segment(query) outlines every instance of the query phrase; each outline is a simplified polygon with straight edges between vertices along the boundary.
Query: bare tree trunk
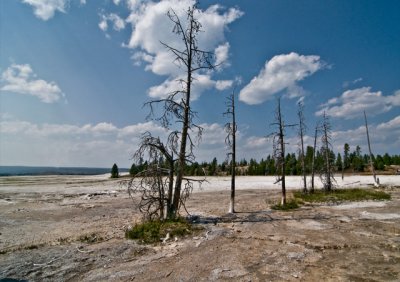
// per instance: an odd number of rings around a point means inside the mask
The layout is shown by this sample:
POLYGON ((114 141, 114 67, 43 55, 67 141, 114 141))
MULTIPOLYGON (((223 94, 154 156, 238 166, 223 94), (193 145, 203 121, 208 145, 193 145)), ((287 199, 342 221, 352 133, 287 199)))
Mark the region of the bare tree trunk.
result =
POLYGON ((229 213, 234 213, 235 211, 234 205, 235 201, 235 187, 236 167, 236 129, 237 131, 236 124, 235 109, 234 92, 232 95, 232 125, 233 129, 232 140, 232 158, 231 179, 231 189, 230 204, 229 213))
POLYGON ((341 176, 342 180, 344 180, 344 164, 345 166, 344 161, 344 157, 342 161, 342 165, 341 176))
POLYGON ((311 193, 313 193, 315 188, 314 185, 315 167, 315 158, 316 146, 318 135, 318 131, 319 125, 317 124, 315 128, 314 140, 313 151, 312 163, 311 174, 311 193))
POLYGON ((286 125, 284 122, 280 104, 280 98, 277 99, 277 107, 275 113, 275 122, 270 125, 276 126, 277 130, 269 135, 273 137, 273 151, 276 166, 277 170, 277 174, 280 170, 280 177, 279 174, 276 183, 281 182, 282 194, 281 205, 286 205, 286 183, 285 179, 286 171, 285 148, 284 135, 285 137, 285 128, 290 127, 297 126, 293 124, 291 125, 286 125))
POLYGON ((284 133, 284 126, 282 118, 280 103, 280 98, 278 101, 278 112, 279 132, 279 139, 280 149, 281 169, 281 182, 282 194, 281 205, 285 205, 286 203, 286 192, 285 175, 286 169, 285 158, 285 154, 284 133))
POLYGON ((223 115, 230 117, 231 121, 225 124, 225 129, 227 133, 225 140, 225 142, 231 150, 228 154, 228 160, 230 155, 232 156, 231 163, 231 187, 230 200, 229 213, 235 213, 235 188, 236 166, 236 137, 237 127, 236 123, 235 100, 235 88, 231 95, 227 99, 227 110, 223 115))
POLYGON ((322 128, 323 134, 322 139, 322 143, 324 151, 325 158, 324 169, 324 176, 323 180, 324 188, 327 192, 332 190, 332 180, 333 176, 332 171, 330 156, 330 151, 329 151, 331 144, 330 140, 331 136, 330 137, 331 127, 327 116, 324 112, 322 128))
POLYGON ((171 217, 171 216, 173 213, 172 203, 173 195, 174 176, 174 165, 173 154, 171 158, 171 159, 168 160, 169 166, 169 171, 168 176, 169 180, 168 184, 168 188, 167 207, 167 217, 171 217))
POLYGON ((301 163, 302 167, 303 177, 303 193, 307 193, 306 170, 305 167, 304 144, 304 143, 303 139, 306 128, 304 122, 304 116, 303 111, 304 113, 304 107, 302 103, 300 101, 298 105, 299 107, 298 111, 299 123, 299 134, 301 143, 300 152, 301 163))
POLYGON ((368 127, 366 114, 364 110, 364 113, 365 123, 367 138, 369 151, 370 159, 370 164, 371 170, 373 174, 374 182, 375 186, 379 186, 379 183, 377 181, 376 175, 373 162, 372 153, 370 142, 369 133, 368 127))
POLYGON ((191 63, 192 58, 191 55, 191 50, 188 60, 189 64, 187 76, 187 86, 185 104, 184 117, 182 129, 181 143, 178 160, 178 167, 175 185, 175 189, 173 197, 172 212, 174 215, 178 212, 180 204, 181 189, 184 172, 184 170, 186 163, 186 147, 189 124, 189 119, 190 105, 189 107, 190 99, 190 94, 192 78, 191 63))

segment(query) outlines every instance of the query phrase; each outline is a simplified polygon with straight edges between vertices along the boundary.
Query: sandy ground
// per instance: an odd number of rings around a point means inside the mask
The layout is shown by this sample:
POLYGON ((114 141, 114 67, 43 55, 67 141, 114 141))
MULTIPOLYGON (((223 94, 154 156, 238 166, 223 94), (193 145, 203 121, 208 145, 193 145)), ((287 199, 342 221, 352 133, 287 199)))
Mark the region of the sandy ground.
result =
MULTIPOLYGON (((6 177, 0 178, 0 278, 25 279, 31 281, 254 281, 400 281, 400 176, 380 176, 380 182, 386 186, 385 190, 392 195, 392 201, 306 205, 295 211, 287 212, 271 211, 270 204, 278 201, 280 193, 273 177, 238 177, 237 182, 237 202, 235 215, 226 214, 229 201, 229 178, 208 178, 209 182, 197 187, 187 204, 188 211, 199 226, 204 228, 197 233, 178 240, 172 238, 165 243, 149 246, 145 246, 124 238, 124 230, 141 219, 126 191, 126 187, 104 176, 80 176, 6 177)), ((371 187, 372 177, 358 176, 346 177, 343 181, 338 177, 338 185, 342 187, 371 187)), ((301 180, 296 176, 288 179, 288 189, 294 189, 300 186, 301 180)))

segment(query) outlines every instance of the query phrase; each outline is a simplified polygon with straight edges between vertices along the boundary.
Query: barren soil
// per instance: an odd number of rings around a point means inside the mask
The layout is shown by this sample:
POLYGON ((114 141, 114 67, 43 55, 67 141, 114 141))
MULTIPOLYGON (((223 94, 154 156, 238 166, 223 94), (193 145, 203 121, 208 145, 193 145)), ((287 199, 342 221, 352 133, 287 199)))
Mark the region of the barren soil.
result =
POLYGON ((204 228, 193 235, 178 239, 172 238, 164 243, 146 246, 124 238, 124 230, 141 219, 124 188, 111 180, 96 180, 89 177, 68 181, 49 177, 40 178, 0 178, 0 278, 24 279, 30 281, 237 281, 400 281, 400 188, 395 186, 384 189, 392 195, 392 201, 306 205, 295 211, 285 212, 270 210, 270 204, 279 201, 279 190, 238 190, 237 197, 236 214, 228 216, 229 191, 201 192, 193 193, 187 204, 187 209, 198 226, 204 228), (42 182, 58 189, 46 189, 42 182))

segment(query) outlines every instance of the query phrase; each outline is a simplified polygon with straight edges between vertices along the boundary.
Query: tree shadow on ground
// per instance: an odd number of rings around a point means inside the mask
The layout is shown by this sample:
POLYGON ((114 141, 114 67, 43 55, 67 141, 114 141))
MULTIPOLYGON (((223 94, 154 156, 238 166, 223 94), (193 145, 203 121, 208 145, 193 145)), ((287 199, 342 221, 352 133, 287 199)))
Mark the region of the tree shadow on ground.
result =
POLYGON ((292 214, 285 215, 279 214, 274 211, 269 210, 267 211, 244 212, 229 213, 218 217, 214 216, 189 215, 188 220, 193 224, 212 224, 216 225, 218 223, 233 223, 237 222, 242 223, 251 223, 274 222, 279 221, 302 220, 327 220, 338 217, 340 216, 328 215, 319 213, 311 215, 302 215, 296 216, 292 214))

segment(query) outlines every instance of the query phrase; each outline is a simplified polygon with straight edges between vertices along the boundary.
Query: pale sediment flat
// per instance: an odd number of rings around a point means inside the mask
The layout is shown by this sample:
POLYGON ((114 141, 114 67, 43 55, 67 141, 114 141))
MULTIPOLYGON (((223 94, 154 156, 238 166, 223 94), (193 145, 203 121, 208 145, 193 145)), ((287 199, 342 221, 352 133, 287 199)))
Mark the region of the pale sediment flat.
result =
MULTIPOLYGON (((135 203, 128 195, 126 186, 120 184, 122 179, 110 179, 110 175, 91 176, 25 176, 0 178, 0 278, 24 279, 30 281, 363 281, 398 281, 400 273, 400 210, 400 176, 379 176, 384 191, 391 193, 391 201, 378 201, 308 204, 289 212, 273 211, 271 205, 280 201, 280 185, 273 176, 239 176, 236 180, 236 214, 227 214, 230 196, 230 177, 207 177, 200 190, 197 183, 182 215, 187 216, 187 211, 201 228, 196 234, 177 239, 172 238, 156 245, 144 245, 124 238, 125 230, 142 219, 135 203)), ((337 175, 337 187, 373 187, 373 176, 346 176, 343 180, 337 175)), ((287 176, 287 190, 300 189, 302 185, 301 176, 287 176)), ((320 180, 316 178, 316 186, 321 187, 320 180)))
MULTIPOLYGON (((0 177, 0 192, 13 192, 54 193, 61 192, 67 194, 82 193, 109 192, 126 190, 126 185, 123 183, 128 179, 110 179, 110 174, 102 174, 104 175, 82 176, 55 175, 45 176, 18 176, 0 177)), ((271 190, 275 189, 281 189, 281 183, 277 182, 277 178, 273 176, 238 176, 236 179, 236 190, 263 189, 271 190)), ((198 182, 194 183, 193 192, 201 192, 224 191, 230 190, 231 180, 231 176, 225 176, 217 177, 213 176, 209 177, 198 177, 190 177, 191 179, 200 180, 205 180, 201 184, 198 182)), ((345 176, 343 180, 338 174, 335 179, 334 185, 339 188, 368 187, 374 185, 373 176, 357 175, 345 176)), ((400 185, 400 175, 378 175, 380 183, 384 186, 400 185)), ((303 184, 302 176, 286 176, 286 186, 288 190, 300 189, 303 184)), ((322 184, 319 177, 315 177, 315 188, 321 188, 322 184)), ((311 177, 307 177, 307 184, 310 188, 311 177)))

